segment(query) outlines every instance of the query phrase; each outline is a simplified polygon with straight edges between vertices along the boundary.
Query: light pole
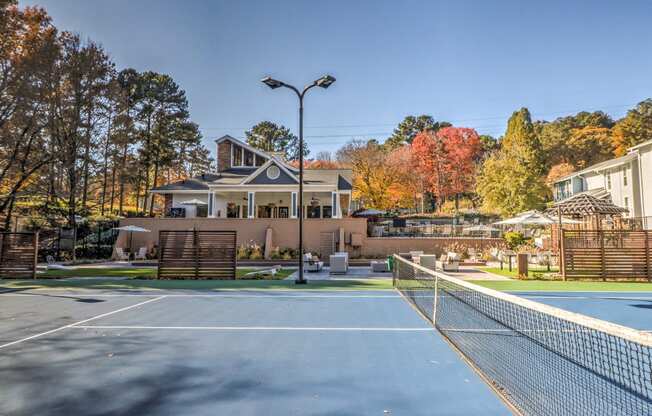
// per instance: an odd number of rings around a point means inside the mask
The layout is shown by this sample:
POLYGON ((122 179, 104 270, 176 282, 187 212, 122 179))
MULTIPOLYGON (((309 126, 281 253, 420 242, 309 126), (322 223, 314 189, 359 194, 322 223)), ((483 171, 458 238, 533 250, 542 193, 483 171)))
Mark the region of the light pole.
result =
POLYGON ((298 205, 299 227, 299 276, 295 281, 296 284, 306 284, 307 280, 304 277, 303 254, 304 256, 303 243, 303 152, 304 148, 303 141, 303 99, 307 91, 316 86, 326 89, 335 82, 335 78, 329 75, 325 75, 305 87, 301 92, 296 87, 274 79, 270 77, 264 77, 261 81, 272 89, 276 89, 282 87, 288 88, 295 92, 299 100, 299 182, 298 205))

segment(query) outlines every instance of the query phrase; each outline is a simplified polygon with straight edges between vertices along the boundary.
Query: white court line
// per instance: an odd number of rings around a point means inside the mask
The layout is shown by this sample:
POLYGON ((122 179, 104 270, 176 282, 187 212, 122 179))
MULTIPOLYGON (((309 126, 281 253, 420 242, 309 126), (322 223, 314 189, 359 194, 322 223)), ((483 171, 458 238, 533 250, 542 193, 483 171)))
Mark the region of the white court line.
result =
POLYGON ((431 327, 294 327, 252 326, 157 326, 151 326, 109 325, 76 325, 71 328, 86 329, 125 329, 148 330, 196 330, 229 331, 349 331, 372 332, 376 331, 381 332, 401 332, 424 331, 436 331, 431 327))
POLYGON ((157 301, 166 297, 165 295, 158 297, 129 306, 99 315, 80 321, 60 327, 44 332, 36 334, 31 336, 7 343, 0 345, 0 349, 14 345, 60 331, 69 328, 108 316, 144 305, 148 303, 157 301))
MULTIPOLYGON (((244 294, 240 295, 228 294, 171 294, 162 295, 171 298, 261 298, 268 298, 272 299, 277 298, 343 298, 347 299, 352 298, 383 298, 402 299, 402 297, 395 295, 305 295, 278 295, 270 294, 266 295, 244 294)), ((27 296, 40 297, 48 295, 62 297, 77 297, 81 298, 90 297, 152 297, 152 294, 82 294, 69 292, 69 293, 46 294, 32 293, 12 293, 0 294, 0 297, 23 297, 27 296)), ((431 298, 434 296, 414 296, 417 297, 431 298)))
POLYGON ((569 296, 538 295, 530 296, 532 295, 521 294, 522 297, 530 299, 550 299, 573 300, 652 300, 652 296, 642 296, 638 297, 632 296, 569 296))

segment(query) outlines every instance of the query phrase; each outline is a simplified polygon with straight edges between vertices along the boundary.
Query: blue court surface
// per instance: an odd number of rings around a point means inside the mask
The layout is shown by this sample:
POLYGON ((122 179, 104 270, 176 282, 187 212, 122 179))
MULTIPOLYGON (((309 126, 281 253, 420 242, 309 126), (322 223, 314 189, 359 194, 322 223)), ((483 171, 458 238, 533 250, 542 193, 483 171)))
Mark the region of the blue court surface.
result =
POLYGON ((496 415, 511 414, 507 407, 481 378, 466 364, 441 336, 395 291, 334 292, 320 291, 163 292, 47 291, 0 293, 0 415, 496 415))
POLYGON ((652 331, 652 292, 513 292, 511 293, 535 301, 553 306, 562 309, 596 318, 643 331, 652 331))

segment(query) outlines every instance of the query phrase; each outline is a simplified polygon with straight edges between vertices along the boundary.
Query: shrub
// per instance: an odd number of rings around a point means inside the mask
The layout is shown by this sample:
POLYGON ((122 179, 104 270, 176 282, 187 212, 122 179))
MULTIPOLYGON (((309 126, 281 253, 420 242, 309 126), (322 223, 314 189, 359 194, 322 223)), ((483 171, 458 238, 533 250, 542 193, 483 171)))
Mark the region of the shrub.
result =
POLYGON ((507 247, 511 250, 515 250, 519 246, 526 242, 526 239, 521 232, 506 232, 503 237, 506 243, 507 247))
POLYGON ((277 246, 272 249, 270 253, 270 258, 274 260, 277 260, 282 258, 280 250, 281 249, 277 246))
POLYGON ((254 242, 252 242, 250 249, 249 259, 254 260, 258 260, 263 258, 263 254, 262 247, 257 244, 254 242))
POLYGON ((248 259, 251 251, 249 247, 243 243, 238 248, 236 254, 237 259, 240 260, 244 259, 248 259))

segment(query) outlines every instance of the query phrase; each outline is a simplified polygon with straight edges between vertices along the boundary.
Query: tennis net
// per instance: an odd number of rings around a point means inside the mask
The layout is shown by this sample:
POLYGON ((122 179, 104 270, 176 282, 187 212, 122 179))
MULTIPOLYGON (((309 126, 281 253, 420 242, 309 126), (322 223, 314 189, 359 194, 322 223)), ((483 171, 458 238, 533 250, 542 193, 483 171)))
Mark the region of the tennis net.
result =
POLYGON ((652 415, 652 334, 646 333, 486 288, 430 270, 395 255, 394 270, 394 285, 459 351, 494 388, 506 400, 519 412, 525 415, 652 415))

